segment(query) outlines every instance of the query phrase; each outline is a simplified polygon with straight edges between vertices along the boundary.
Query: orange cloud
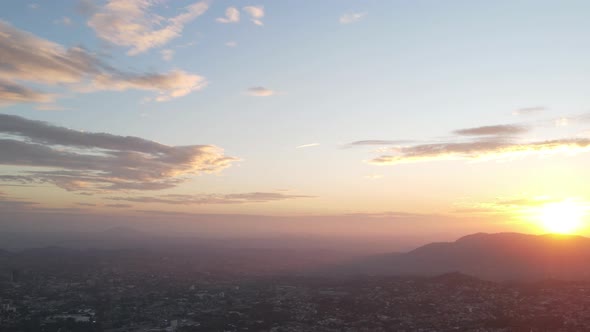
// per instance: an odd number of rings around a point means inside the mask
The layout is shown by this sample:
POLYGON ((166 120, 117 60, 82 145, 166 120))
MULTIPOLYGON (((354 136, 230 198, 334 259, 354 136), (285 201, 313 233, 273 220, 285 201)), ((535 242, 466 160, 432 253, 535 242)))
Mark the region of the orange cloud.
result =
POLYGON ((590 150, 590 139, 580 138, 562 139, 523 143, 516 143, 499 140, 481 140, 469 142, 424 144, 403 147, 391 149, 392 154, 388 154, 380 156, 369 161, 369 163, 381 165, 391 165, 403 163, 445 160, 470 159, 497 159, 509 157, 516 157, 525 155, 586 152, 590 150))
POLYGON ((79 47, 68 48, 17 29, 7 23, 0 21, 0 104, 10 104, 20 102, 52 103, 58 96, 45 93, 26 87, 24 83, 33 83, 54 86, 62 86, 83 92, 89 92, 101 90, 125 90, 130 89, 154 91, 158 94, 154 99, 158 101, 163 101, 183 96, 202 89, 207 86, 207 81, 204 77, 179 70, 175 70, 167 73, 154 73, 140 74, 127 72, 115 69, 84 49, 79 47))
POLYGON ((162 46, 181 35, 184 25, 205 13, 209 7, 208 0, 195 3, 186 7, 184 12, 171 18, 164 18, 148 12, 155 2, 144 0, 109 0, 103 8, 97 8, 88 21, 88 26, 95 30, 98 37, 116 45, 130 47, 127 55, 136 55, 153 48, 162 46))
POLYGON ((265 97, 274 95, 276 91, 260 86, 257 87, 252 87, 247 90, 247 94, 251 96, 261 97, 265 97))
POLYGON ((157 196, 145 196, 113 197, 107 198, 111 200, 132 202, 139 203, 154 203, 178 205, 198 205, 221 204, 234 204, 257 203, 262 203, 292 199, 309 198, 313 198, 313 196, 299 195, 292 195, 274 192, 253 192, 249 193, 229 194, 180 195, 178 194, 172 194, 157 196))

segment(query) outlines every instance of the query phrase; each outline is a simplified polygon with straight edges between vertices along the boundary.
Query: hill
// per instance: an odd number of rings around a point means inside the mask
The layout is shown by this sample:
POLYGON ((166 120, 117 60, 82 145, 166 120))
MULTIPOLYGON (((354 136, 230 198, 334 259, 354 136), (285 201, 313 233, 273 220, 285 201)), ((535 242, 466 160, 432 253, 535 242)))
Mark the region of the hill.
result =
POLYGON ((492 280, 530 280, 551 279, 577 280, 590 278, 590 239, 579 236, 555 235, 533 235, 514 233, 505 233, 491 234, 479 233, 463 237, 454 242, 432 243, 403 254, 385 254, 367 257, 345 266, 340 266, 337 272, 351 274, 384 275, 419 275, 430 276, 453 272, 458 272, 492 280))

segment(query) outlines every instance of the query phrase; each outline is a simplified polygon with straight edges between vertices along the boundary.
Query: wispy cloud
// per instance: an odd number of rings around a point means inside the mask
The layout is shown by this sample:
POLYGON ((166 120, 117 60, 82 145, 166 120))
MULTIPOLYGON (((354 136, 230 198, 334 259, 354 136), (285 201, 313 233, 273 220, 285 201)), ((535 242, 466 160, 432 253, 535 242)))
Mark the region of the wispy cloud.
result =
POLYGON ((292 199, 307 198, 314 198, 314 196, 300 195, 292 195, 274 192, 253 192, 249 193, 229 194, 214 194, 192 195, 186 195, 172 194, 156 196, 145 196, 109 197, 110 200, 134 202, 137 203, 155 203, 177 205, 198 205, 221 204, 235 204, 258 203, 262 203, 292 199))
POLYGON ((527 107, 518 109, 513 111, 512 115, 531 115, 541 113, 546 111, 547 109, 544 107, 538 106, 534 106, 536 107, 527 107))
POLYGON ((411 141, 405 140, 362 140, 360 141, 355 141, 348 144, 346 145, 351 146, 379 146, 398 145, 408 143, 411 141))
POLYGON ((528 196, 522 195, 507 197, 500 197, 493 200, 481 202, 460 202, 456 204, 458 208, 453 212, 458 213, 477 215, 502 215, 509 218, 514 217, 518 218, 523 216, 538 215, 539 210, 546 206, 558 203, 569 202, 573 203, 590 212, 590 202, 587 202, 582 199, 574 197, 555 197, 540 195, 532 195, 528 196))
MULTIPOLYGON (((523 125, 493 125, 455 130, 453 134, 457 137, 452 137, 444 141, 437 141, 433 143, 396 144, 391 147, 383 148, 379 150, 383 155, 369 160, 369 163, 380 165, 391 165, 403 163, 443 160, 455 160, 464 159, 471 160, 484 159, 499 159, 519 157, 530 155, 543 155, 559 153, 573 154, 583 152, 590 151, 590 139, 581 137, 553 139, 536 141, 530 141, 522 140, 519 136, 530 131, 531 127, 523 125)), ((387 141, 358 141, 350 144, 371 145, 389 145, 387 141)))
POLYGON ((271 96, 275 94, 275 91, 272 90, 261 86, 256 86, 258 87, 251 87, 247 89, 246 93, 251 96, 260 97, 266 97, 271 96))
POLYGON ((15 28, 7 23, 0 21, 0 103, 7 104, 19 102, 52 103, 58 96, 41 92, 23 85, 26 82, 45 85, 58 86, 81 92, 89 92, 101 90, 121 91, 131 89, 153 91, 157 93, 155 100, 162 101, 182 96, 201 89, 207 85, 207 81, 204 77, 179 70, 175 70, 167 73, 156 73, 138 74, 118 70, 99 59, 95 55, 80 47, 66 48, 60 45, 15 28))
POLYGON ((93 14, 88 21, 88 26, 95 30, 98 37, 111 43, 120 46, 129 47, 128 55, 136 55, 153 48, 163 46, 173 39, 179 37, 184 29, 184 25, 205 13, 209 7, 208 1, 203 1, 187 6, 181 14, 168 18, 157 15, 150 12, 151 7, 159 2, 155 1, 144 0, 110 0, 93 14))
POLYGON ((62 46, 17 29, 7 23, 0 21, 0 79, 15 81, 27 81, 46 84, 69 83, 78 83, 88 75, 94 75, 106 69, 104 64, 90 53, 79 47, 66 49, 62 46))
POLYGON ((486 126, 471 128, 462 129, 454 131, 455 134, 465 136, 506 136, 517 135, 525 133, 529 131, 529 128, 524 126, 518 125, 494 125, 490 126, 486 126))
POLYGON ((6 194, 0 191, 0 206, 4 211, 8 210, 17 209, 26 209, 32 206, 34 206, 38 204, 37 202, 27 201, 17 198, 7 196, 6 194))
POLYGON ((566 117, 562 117, 554 120, 554 125, 557 127, 565 127, 569 125, 570 123, 570 119, 566 117))
POLYGON ((544 123, 550 125, 554 127, 566 127, 572 125, 587 125, 590 121, 590 113, 584 113, 580 114, 564 116, 561 116, 550 120, 549 123, 544 123))
POLYGON ((56 96, 52 94, 44 93, 31 89, 27 87, 10 82, 0 80, 0 106, 4 105, 8 105, 16 103, 28 102, 41 103, 49 103, 53 102, 56 98, 56 96))
POLYGON ((222 23, 236 23, 240 21, 240 14, 239 10, 235 7, 228 7, 225 12, 225 17, 221 17, 216 19, 217 22, 222 23))
POLYGON ((251 17, 251 21, 255 24, 259 26, 263 26, 265 24, 262 22, 262 18, 266 15, 265 14, 264 6, 247 6, 242 9, 251 17))
POLYGON ((175 51, 171 49, 165 49, 161 51, 160 52, 163 60, 167 61, 171 61, 173 59, 175 52, 175 51))
POLYGON ((0 114, 0 151, 0 165, 19 166, 22 170, 17 178, 4 177, 0 179, 11 182, 50 183, 67 190, 77 191, 150 190, 171 188, 183 182, 193 174, 217 172, 231 165, 237 159, 223 155, 222 149, 209 145, 169 146, 140 138, 99 133, 82 132, 10 115, 0 114))
POLYGON ((105 204, 105 207, 116 208, 129 208, 133 207, 133 205, 129 204, 105 204))
POLYGON ((63 18, 54 21, 55 24, 58 24, 67 26, 72 25, 73 22, 72 21, 69 17, 61 17, 63 18))
POLYGON ((98 205, 94 203, 86 203, 82 202, 78 202, 74 204, 77 204, 75 205, 82 206, 91 207, 95 207, 98 205))
MULTIPOLYGON (((109 208, 130 208, 134 206, 130 204, 105 204, 101 206, 103 206, 109 208)), ((86 207, 100 207, 101 205, 94 203, 77 202, 76 205, 86 207)))
POLYGON ((406 219, 421 218, 427 216, 435 216, 433 215, 424 214, 418 213, 405 212, 397 211, 385 211, 387 212, 365 213, 356 213, 344 214, 344 216, 355 217, 381 218, 388 219, 406 219))
POLYGON ((229 41, 225 43, 225 46, 230 47, 237 47, 238 45, 238 43, 234 41, 229 41))
POLYGON ((96 76, 88 87, 80 90, 83 91, 95 91, 100 90, 123 91, 132 89, 157 91, 158 95, 152 99, 161 102, 184 96, 194 91, 200 90, 204 88, 208 85, 208 81, 202 76, 190 74, 181 70, 174 70, 164 74, 150 74, 134 75, 124 74, 123 76, 114 74, 104 74, 96 76))
POLYGON ((340 16, 339 21, 342 24, 349 24, 357 22, 365 18, 368 14, 367 12, 349 12, 351 13, 346 13, 340 16))
POLYGON ((315 147, 320 145, 320 143, 308 143, 310 144, 305 144, 297 146, 296 149, 299 149, 311 147, 315 147))
POLYGON ((373 164, 384 165, 391 165, 405 163, 442 160, 477 159, 498 159, 510 157, 519 157, 527 155, 538 155, 560 153, 566 153, 570 154, 590 151, 590 139, 576 138, 572 139, 563 139, 517 143, 498 140, 480 140, 469 142, 453 142, 415 145, 402 147, 391 150, 391 154, 386 154, 368 161, 373 164))

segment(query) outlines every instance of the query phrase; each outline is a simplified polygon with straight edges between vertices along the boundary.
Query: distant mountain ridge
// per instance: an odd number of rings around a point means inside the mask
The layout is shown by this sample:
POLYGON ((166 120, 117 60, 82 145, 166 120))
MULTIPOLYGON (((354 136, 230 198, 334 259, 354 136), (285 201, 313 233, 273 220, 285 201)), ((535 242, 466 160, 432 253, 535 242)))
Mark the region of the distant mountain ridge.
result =
POLYGON ((477 233, 460 238, 453 242, 444 242, 428 244, 403 254, 385 254, 368 257, 337 269, 339 273, 369 275, 421 275, 430 276, 453 272, 458 272, 490 280, 517 280, 546 279, 551 278, 569 280, 590 279, 590 238, 571 235, 532 235, 516 233, 499 233, 495 234, 477 233))
MULTIPOLYGON (((456 273, 494 281, 514 280, 525 281, 554 279, 567 280, 590 280, 590 238, 570 235, 532 235, 516 233, 500 233, 494 234, 480 233, 464 236, 453 242, 438 242, 425 245, 404 253, 389 253, 367 256, 354 256, 324 249, 303 246, 314 242, 297 242, 299 246, 291 246, 298 238, 277 242, 280 238, 261 241, 257 239, 237 240, 204 239, 189 237, 163 237, 131 229, 123 228, 94 233, 80 233, 58 234, 52 237, 41 234, 32 234, 29 239, 32 246, 20 249, 10 248, 8 252, 0 248, 0 265, 41 262, 48 265, 65 260, 73 262, 108 261, 119 259, 131 261, 157 255, 195 262, 204 267, 214 266, 224 268, 232 264, 244 265, 244 271, 252 270, 248 265, 263 266, 265 271, 277 270, 274 265, 281 266, 280 271, 286 271, 287 264, 303 274, 347 276, 362 275, 421 276, 425 277, 456 273)), ((11 234, 6 233, 4 238, 9 239, 11 234)))
POLYGON ((352 237, 345 238, 326 236, 316 236, 305 234, 266 235, 259 237, 217 237, 188 232, 179 232, 173 233, 144 231, 131 227, 115 227, 98 231, 17 232, 11 231, 0 231, 0 249, 15 252, 33 248, 58 247, 74 249, 152 249, 156 250, 186 248, 191 249, 198 248, 227 248, 288 249, 307 250, 311 249, 326 250, 345 253, 349 256, 359 257, 373 253, 397 250, 401 246, 407 248, 413 247, 408 243, 403 244, 405 239, 400 237, 392 239, 383 236, 378 239, 367 237, 352 237))

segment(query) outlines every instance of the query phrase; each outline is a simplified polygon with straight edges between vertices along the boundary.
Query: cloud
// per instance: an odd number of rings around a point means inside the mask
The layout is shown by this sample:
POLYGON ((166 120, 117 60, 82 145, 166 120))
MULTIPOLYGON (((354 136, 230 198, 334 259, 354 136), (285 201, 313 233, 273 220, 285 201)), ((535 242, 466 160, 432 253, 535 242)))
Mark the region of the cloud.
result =
POLYGON ((72 25, 72 20, 68 17, 62 17, 61 19, 57 20, 54 21, 54 25, 55 24, 67 25, 66 26, 72 25))
POLYGON ((248 95, 253 96, 260 97, 264 97, 271 96, 275 94, 275 91, 266 88, 261 86, 256 86, 258 87, 252 87, 248 88, 247 93, 248 95))
POLYGON ((111 90, 120 91, 130 89, 153 91, 157 93, 155 100, 162 101, 182 96, 205 87, 208 83, 204 77, 188 73, 181 70, 175 70, 165 73, 150 73, 140 74, 121 71, 114 68, 103 62, 93 54, 80 47, 65 48, 60 45, 15 28, 7 23, 0 21, 0 103, 7 104, 19 102, 52 103, 57 96, 45 93, 23 86, 24 82, 69 88, 79 92, 89 92, 103 90, 111 90))
POLYGON ((79 82, 88 75, 94 75, 103 71, 105 66, 95 57, 80 47, 74 47, 66 49, 62 46, 17 29, 7 23, 0 21, 0 79, 11 81, 18 80, 46 84, 62 84, 79 82))
POLYGON ((508 207, 533 207, 542 206, 546 204, 555 201, 548 197, 513 197, 511 198, 502 198, 498 199, 493 203, 495 206, 508 207))
POLYGON ((453 212, 457 213, 493 215, 502 215, 508 217, 520 217, 525 216, 538 215, 539 211, 545 206, 565 202, 570 202, 590 211, 590 203, 575 197, 568 197, 564 198, 545 196, 514 196, 512 197, 505 197, 486 202, 463 202, 458 204, 459 208, 453 212))
POLYGON ((148 10, 159 1, 149 0, 109 0, 105 5, 92 14, 87 25, 92 28, 100 38, 116 45, 130 48, 127 54, 133 56, 153 48, 163 46, 171 40, 180 36, 186 24, 205 13, 209 7, 208 0, 195 3, 186 7, 183 13, 173 17, 167 18, 154 14, 148 10))
POLYGON ((297 146, 296 149, 300 149, 305 148, 318 146, 321 144, 319 143, 311 143, 309 144, 305 144, 297 146))
MULTIPOLYGON (((486 160, 516 158, 532 155, 573 154, 590 151, 590 138, 577 136, 577 137, 542 140, 525 140, 518 136, 528 132, 533 128, 527 125, 511 125, 494 125, 460 129, 453 131, 454 137, 439 139, 431 143, 412 141, 392 141, 370 140, 352 142, 348 146, 363 145, 392 145, 377 150, 381 155, 368 161, 369 163, 379 165, 392 165, 406 163, 445 160, 486 160)), ((572 118, 581 122, 590 117, 586 113, 572 118)))
POLYGON ((397 145, 407 143, 411 141, 403 140, 362 140, 360 141, 355 141, 348 144, 350 146, 371 146, 390 145, 397 145))
POLYGON ((124 74, 122 75, 104 74, 96 76, 89 86, 85 88, 85 91, 105 90, 122 91, 131 89, 146 90, 150 90, 159 93, 154 99, 160 102, 165 101, 184 96, 194 91, 200 90, 208 85, 207 80, 202 76, 190 74, 181 70, 175 70, 164 74, 144 74, 140 75, 124 74))
POLYGON ((514 215, 514 211, 519 211, 524 209, 537 208, 554 201, 554 200, 548 197, 532 197, 517 196, 513 197, 496 198, 494 201, 488 202, 461 202, 457 204, 459 208, 453 211, 456 213, 475 214, 491 214, 514 215))
POLYGON ((506 136, 517 135, 525 133, 530 129, 524 126, 514 125, 493 125, 491 126, 485 126, 473 128, 462 129, 454 131, 455 134, 465 136, 506 136))
POLYGON ((4 210, 4 211, 9 210, 18 209, 16 210, 22 209, 26 209, 30 207, 38 204, 38 203, 30 201, 24 201, 20 199, 6 196, 6 194, 2 192, 0 192, 0 208, 4 210))
POLYGON ((349 24, 357 22, 361 20, 365 17, 366 17, 368 13, 366 12, 350 12, 352 13, 347 13, 340 16, 339 21, 342 24, 349 24))
POLYGON ((0 106, 4 105, 8 105, 12 104, 25 102, 46 103, 50 103, 55 100, 55 96, 51 94, 44 93, 13 83, 8 82, 6 81, 0 80, 0 106))
POLYGON ((160 52, 162 56, 162 59, 166 61, 171 61, 174 56, 175 52, 174 50, 169 49, 165 49, 160 52))
POLYGON ((365 213, 354 213, 344 214, 344 216, 355 217, 379 218, 394 219, 405 219, 420 218, 426 216, 434 216, 432 215, 418 213, 414 213, 397 211, 385 211, 387 212, 365 213))
POLYGON ((217 18, 216 21, 220 23, 236 23, 240 21, 240 13, 238 9, 234 7, 228 7, 225 12, 225 17, 217 18))
POLYGON ((35 3, 31 3, 30 5, 29 3, 27 7, 30 9, 35 10, 39 8, 39 4, 35 3))
POLYGON ((99 9, 96 3, 92 0, 79 0, 75 7, 75 11, 79 14, 83 16, 89 17, 96 13, 99 9))
POLYGON ((130 208, 134 206, 130 204, 107 204, 104 206, 112 208, 130 208))
POLYGON ((251 17, 251 21, 255 24, 259 26, 263 26, 264 24, 261 20, 265 15, 264 7, 262 6, 247 6, 242 9, 251 17))
POLYGON ((88 203, 78 202, 75 204, 79 206, 95 207, 98 205, 93 203, 88 203))
MULTIPOLYGON (((22 185, 25 185, 32 182, 32 180, 30 176, 16 175, 0 175, 0 182, 7 182, 14 183, 22 185)), ((2 194, 0 191, 0 196, 2 196, 2 194)))
POLYGON ((170 146, 136 137, 114 135, 103 133, 88 133, 56 126, 40 121, 35 121, 12 115, 0 114, 0 165, 21 167, 19 174, 6 174, 0 180, 23 183, 49 183, 70 191, 154 190, 171 188, 187 180, 191 175, 218 172, 231 165, 236 159, 224 155, 220 148, 208 145, 170 146), (18 176, 11 180, 9 176, 18 176))
POLYGON ((467 142, 451 142, 413 145, 390 149, 391 154, 383 155, 369 161, 370 163, 380 165, 392 165, 404 163, 429 161, 444 160, 471 159, 496 159, 536 154, 573 153, 590 151, 590 139, 578 138, 572 139, 562 139, 519 143, 502 140, 479 140, 467 142))
POLYGON ((556 127, 565 127, 571 125, 578 125, 590 123, 590 113, 580 113, 582 114, 571 115, 558 117, 551 120, 552 125, 556 127))
POLYGON ((531 115, 543 112, 547 110, 545 107, 542 107, 539 106, 535 107, 531 107, 521 108, 514 111, 513 112, 512 114, 515 115, 531 115))
POLYGON ((590 122, 590 113, 581 113, 581 114, 562 116, 546 121, 540 122, 544 125, 549 125, 555 127, 566 127, 571 125, 573 126, 580 125, 584 125, 590 122))
POLYGON ((228 194, 223 195, 217 194, 193 195, 184 195, 172 194, 157 196, 147 196, 109 197, 110 200, 134 202, 137 203, 155 203, 177 205, 198 205, 221 204, 235 204, 258 203, 263 203, 283 200, 305 198, 314 198, 314 196, 298 195, 292 195, 274 192, 250 192, 252 193, 228 194))
POLYGON ((24 201, 18 200, 8 200, 0 199, 0 208, 8 210, 17 209, 25 209, 33 205, 39 204, 35 202, 24 201))
POLYGON ((569 125, 570 121, 570 119, 566 117, 561 117, 563 118, 559 118, 554 121, 554 125, 557 127, 565 127, 569 125))
POLYGON ((237 47, 238 45, 238 43, 234 41, 229 41, 225 43, 225 46, 230 47, 237 47))

